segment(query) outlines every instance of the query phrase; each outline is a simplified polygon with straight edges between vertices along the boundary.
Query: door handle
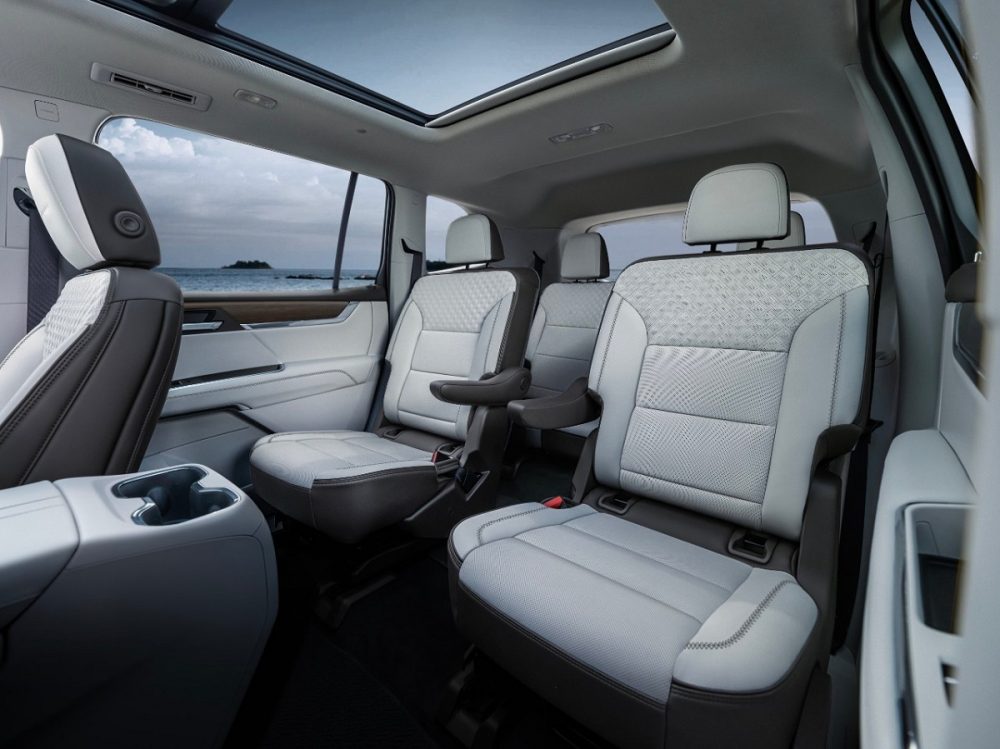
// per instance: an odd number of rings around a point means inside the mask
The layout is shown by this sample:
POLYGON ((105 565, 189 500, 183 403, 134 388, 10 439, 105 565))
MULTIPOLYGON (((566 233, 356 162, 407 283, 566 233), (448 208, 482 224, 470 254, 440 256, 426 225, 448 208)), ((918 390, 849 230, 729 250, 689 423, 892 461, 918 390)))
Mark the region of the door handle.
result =
POLYGON ((223 325, 223 320, 214 320, 216 321, 182 323, 182 333, 209 332, 217 330, 223 325))

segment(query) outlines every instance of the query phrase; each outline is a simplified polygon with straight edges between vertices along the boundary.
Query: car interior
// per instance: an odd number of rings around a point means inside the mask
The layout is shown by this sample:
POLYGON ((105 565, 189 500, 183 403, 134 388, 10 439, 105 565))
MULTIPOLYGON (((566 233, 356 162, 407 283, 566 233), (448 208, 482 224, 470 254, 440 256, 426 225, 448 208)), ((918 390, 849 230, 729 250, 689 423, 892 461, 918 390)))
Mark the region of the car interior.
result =
POLYGON ((554 747, 937 748, 995 746, 999 724, 998 569, 1000 406, 992 392, 1000 280, 989 253, 1000 224, 1000 78, 1000 5, 990 0, 548 0, 384 0, 0 0, 0 747, 554 747))

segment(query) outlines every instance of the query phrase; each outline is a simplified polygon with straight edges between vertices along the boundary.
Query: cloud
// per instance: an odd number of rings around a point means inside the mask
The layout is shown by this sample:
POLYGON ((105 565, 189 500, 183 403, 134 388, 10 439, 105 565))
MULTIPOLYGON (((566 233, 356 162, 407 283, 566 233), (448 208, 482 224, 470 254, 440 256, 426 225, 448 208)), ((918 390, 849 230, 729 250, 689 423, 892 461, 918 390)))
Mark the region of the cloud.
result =
MULTIPOLYGON (((276 267, 325 268, 332 266, 348 177, 347 171, 231 141, 133 118, 112 119, 101 131, 98 142, 123 162, 150 213, 161 242, 164 266, 219 267, 239 259, 264 259, 276 267)), ((384 217, 385 190, 380 181, 362 177, 355 197, 344 260, 344 268, 373 269, 378 266, 384 217)))

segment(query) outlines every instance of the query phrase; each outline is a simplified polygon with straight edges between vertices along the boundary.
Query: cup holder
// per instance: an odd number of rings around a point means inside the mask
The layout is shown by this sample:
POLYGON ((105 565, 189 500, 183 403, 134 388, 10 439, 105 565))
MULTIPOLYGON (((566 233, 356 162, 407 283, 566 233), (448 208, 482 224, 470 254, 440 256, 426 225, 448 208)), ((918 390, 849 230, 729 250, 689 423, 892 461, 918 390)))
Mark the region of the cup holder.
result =
POLYGON ((237 493, 222 487, 205 488, 198 483, 208 474, 200 468, 188 466, 171 469, 120 482, 111 489, 117 497, 145 499, 145 504, 133 513, 132 518, 137 524, 151 526, 162 526, 180 523, 207 515, 235 504, 238 500, 237 493))

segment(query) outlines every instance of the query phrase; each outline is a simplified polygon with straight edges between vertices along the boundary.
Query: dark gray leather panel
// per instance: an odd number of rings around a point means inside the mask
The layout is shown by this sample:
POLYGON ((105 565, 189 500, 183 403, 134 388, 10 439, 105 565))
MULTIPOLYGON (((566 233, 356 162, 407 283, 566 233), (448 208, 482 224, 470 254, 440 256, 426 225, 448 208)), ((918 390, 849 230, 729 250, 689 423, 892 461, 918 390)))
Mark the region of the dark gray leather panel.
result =
POLYGON ((49 369, 36 386, 0 426, 0 487, 67 477, 131 472, 138 467, 167 393, 180 339, 181 292, 171 278, 135 268, 113 268, 108 300, 95 323, 49 369))

